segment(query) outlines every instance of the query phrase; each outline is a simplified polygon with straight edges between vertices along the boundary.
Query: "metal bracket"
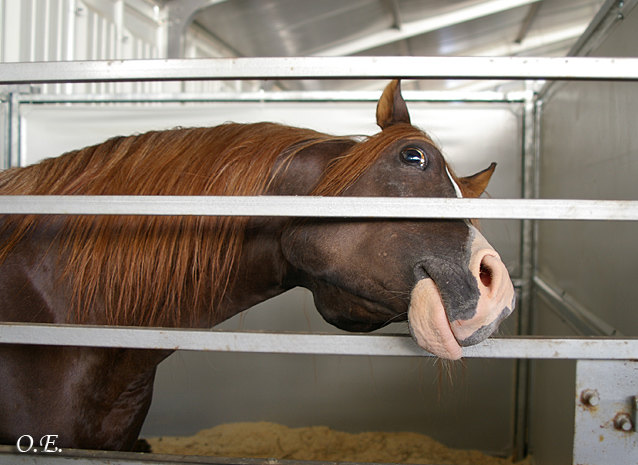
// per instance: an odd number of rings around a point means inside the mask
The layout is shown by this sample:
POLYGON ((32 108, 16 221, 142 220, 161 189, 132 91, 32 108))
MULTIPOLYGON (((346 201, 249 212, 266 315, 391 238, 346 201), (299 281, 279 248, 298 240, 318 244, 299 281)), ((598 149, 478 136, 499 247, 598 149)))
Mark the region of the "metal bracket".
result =
POLYGON ((168 39, 166 55, 170 58, 181 58, 184 54, 184 38, 186 30, 192 21, 195 14, 205 8, 220 3, 226 0, 184 0, 180 2, 171 2, 167 5, 168 15, 168 39))
POLYGON ((638 437, 636 421, 638 361, 598 360, 578 360, 576 372, 576 397, 573 465, 604 465, 612 463, 616 465, 635 465, 638 461, 638 437))

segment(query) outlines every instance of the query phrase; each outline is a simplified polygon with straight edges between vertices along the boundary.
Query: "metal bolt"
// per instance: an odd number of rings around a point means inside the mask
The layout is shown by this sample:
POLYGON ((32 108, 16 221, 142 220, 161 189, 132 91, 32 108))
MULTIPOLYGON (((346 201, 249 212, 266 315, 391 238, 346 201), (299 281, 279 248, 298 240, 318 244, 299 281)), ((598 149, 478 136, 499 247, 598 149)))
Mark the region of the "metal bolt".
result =
POLYGON ((618 2, 618 8, 617 19, 620 20, 624 20, 624 15, 622 11, 620 11, 624 8, 625 4, 622 0, 618 2))
POLYGON ((633 430, 633 424, 630 415, 626 413, 618 413, 614 419, 614 428, 618 430, 628 432, 633 430))
POLYGON ((581 394, 581 400, 586 406, 595 407, 599 405, 600 401, 599 395, 597 391, 592 389, 584 389, 581 394))

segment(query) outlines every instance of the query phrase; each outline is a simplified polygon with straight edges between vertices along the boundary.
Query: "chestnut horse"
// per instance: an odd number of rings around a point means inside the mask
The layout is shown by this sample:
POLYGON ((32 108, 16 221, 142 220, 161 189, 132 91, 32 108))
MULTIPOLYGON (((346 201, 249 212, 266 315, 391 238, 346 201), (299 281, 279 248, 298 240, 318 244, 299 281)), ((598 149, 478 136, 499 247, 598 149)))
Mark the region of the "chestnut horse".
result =
MULTIPOLYGON (((463 346, 482 342, 514 308, 514 290, 505 266, 499 256, 469 220, 314 219, 165 216, 5 216, 0 218, 0 321, 66 323, 209 328, 253 305, 299 285, 311 290, 318 310, 329 323, 348 331, 370 331, 406 318, 413 337, 420 346, 443 359, 460 359, 463 346)), ((479 196, 484 190, 496 165, 470 177, 456 177, 431 139, 412 124, 397 81, 391 82, 377 104, 377 122, 383 131, 364 140, 267 123, 170 130, 117 138, 32 165, 0 172, 0 194, 116 195, 290 195, 438 197, 479 196)), ((14 444, 24 433, 36 438, 55 433, 59 447, 125 450, 133 447, 150 404, 156 367, 171 351, 64 347, 0 344, 0 443, 14 444)))

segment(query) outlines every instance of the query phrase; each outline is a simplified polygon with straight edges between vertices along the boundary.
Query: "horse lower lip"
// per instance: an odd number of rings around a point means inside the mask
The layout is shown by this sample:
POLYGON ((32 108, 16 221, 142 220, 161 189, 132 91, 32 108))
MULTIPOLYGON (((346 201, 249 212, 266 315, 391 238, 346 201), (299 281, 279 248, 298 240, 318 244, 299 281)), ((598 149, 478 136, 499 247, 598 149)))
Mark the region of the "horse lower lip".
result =
POLYGON ((483 326, 479 328, 472 334, 468 337, 462 340, 458 340, 459 345, 463 347, 477 344, 487 339, 490 335, 496 331, 501 322, 508 316, 512 313, 512 309, 508 307, 505 307, 498 317, 492 322, 487 325, 483 326))
POLYGON ((408 317, 411 333, 417 344, 432 354, 442 358, 451 359, 459 359, 462 355, 461 348, 453 334, 437 286, 431 278, 418 281, 412 292, 408 313, 408 317))

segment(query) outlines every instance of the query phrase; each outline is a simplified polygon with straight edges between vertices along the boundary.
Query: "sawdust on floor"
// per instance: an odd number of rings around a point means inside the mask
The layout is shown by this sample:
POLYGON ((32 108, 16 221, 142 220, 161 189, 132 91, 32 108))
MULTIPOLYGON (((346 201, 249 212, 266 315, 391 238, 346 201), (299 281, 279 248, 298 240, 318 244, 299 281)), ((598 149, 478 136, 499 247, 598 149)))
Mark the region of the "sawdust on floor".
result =
MULTIPOLYGON (((153 453, 166 454, 253 458, 351 462, 399 463, 407 464, 476 465, 513 465, 511 460, 489 456, 478 451, 451 449, 425 435, 407 432, 368 432, 355 434, 336 431, 324 426, 293 428, 273 423, 263 422, 226 424, 203 430, 193 436, 187 437, 163 437, 147 439, 151 446, 153 453)), ((529 458, 515 465, 531 465, 529 458)))

